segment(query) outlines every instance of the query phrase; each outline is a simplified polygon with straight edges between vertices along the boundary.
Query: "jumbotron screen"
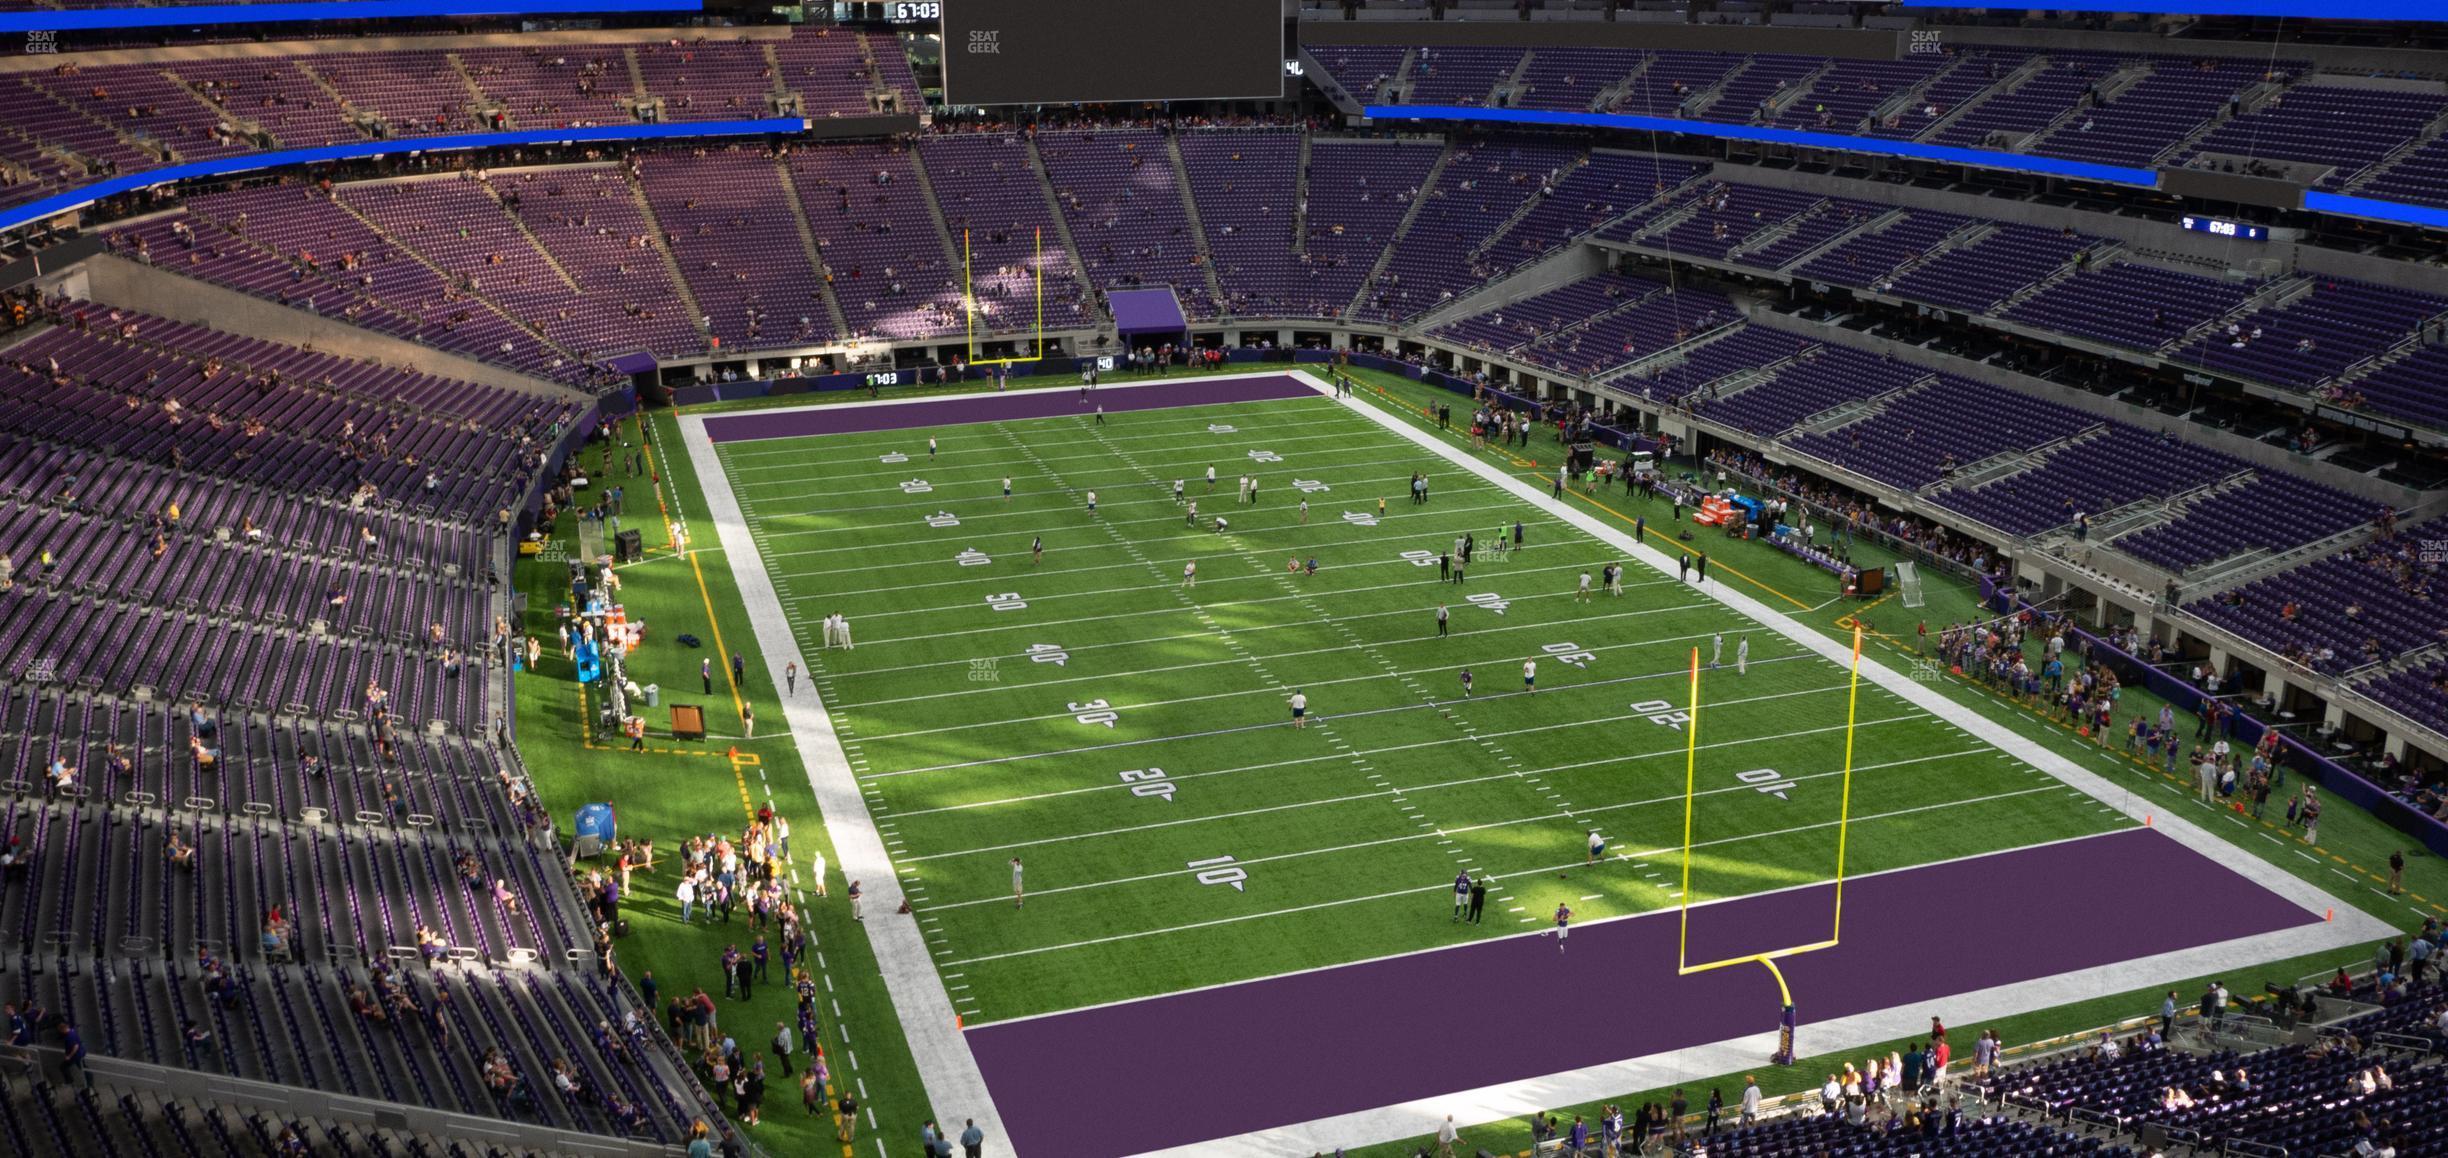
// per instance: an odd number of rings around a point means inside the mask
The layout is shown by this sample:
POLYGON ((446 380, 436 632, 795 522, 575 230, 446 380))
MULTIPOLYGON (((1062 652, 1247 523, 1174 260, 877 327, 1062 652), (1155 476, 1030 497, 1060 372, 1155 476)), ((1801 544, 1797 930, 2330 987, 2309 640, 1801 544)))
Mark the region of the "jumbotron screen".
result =
POLYGON ((1283 0, 943 0, 943 81, 947 103, 955 105, 1049 104, 1183 100, 1272 99, 1282 96, 1286 61, 1283 0))

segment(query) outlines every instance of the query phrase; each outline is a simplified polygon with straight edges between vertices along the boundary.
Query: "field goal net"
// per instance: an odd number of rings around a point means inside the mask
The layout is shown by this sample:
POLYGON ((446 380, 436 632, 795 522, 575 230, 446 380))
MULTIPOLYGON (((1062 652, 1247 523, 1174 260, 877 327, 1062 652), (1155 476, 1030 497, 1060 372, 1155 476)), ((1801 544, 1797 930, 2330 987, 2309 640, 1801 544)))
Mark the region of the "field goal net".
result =
POLYGON ((1908 561, 1900 561, 1894 567, 1901 604, 1907 608, 1922 608, 1925 604, 1921 581, 1916 565, 1908 561))

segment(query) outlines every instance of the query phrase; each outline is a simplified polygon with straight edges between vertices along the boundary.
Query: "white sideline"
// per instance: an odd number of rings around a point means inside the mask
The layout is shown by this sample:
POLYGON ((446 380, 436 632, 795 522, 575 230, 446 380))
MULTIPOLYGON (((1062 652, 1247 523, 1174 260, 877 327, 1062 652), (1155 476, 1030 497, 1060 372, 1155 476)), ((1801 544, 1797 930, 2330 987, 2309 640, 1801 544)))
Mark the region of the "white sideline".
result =
MULTIPOLYGON (((1007 1156, 1015 1153, 976 1061, 956 1027, 951 1000, 916 923, 895 918, 902 889, 820 696, 792 697, 783 708, 844 872, 867 883, 867 932, 937 1120, 974 1118, 1007 1156)), ((2295 956, 2373 941, 2396 931, 2391 926, 2254 857, 2233 857, 2231 844, 2172 813, 2155 818, 2160 831, 2311 912, 2336 911, 2334 921, 1963 994, 1941 995, 1914 1005, 1806 1025, 1810 1051, 1831 1053, 1906 1036, 1925 1026, 1930 1002, 1943 1000, 1948 1017, 1962 1025, 2213 971, 2239 961, 2295 956)), ((1286 1158, 1431 1134, 1449 1112, 1465 1128, 1542 1109, 1755 1068, 1773 1047, 1773 1032, 1744 1037, 1157 1151, 1161 1158, 1286 1158)), ((799 646, 704 425, 707 416, 683 415, 677 421, 773 682, 799 646)), ((1863 677, 2137 821, 2154 808, 2101 777, 1865 656, 1863 677)), ((1675 561, 1568 503, 1558 511, 1544 490, 1521 481, 1371 405, 1352 408, 1381 427, 1669 576, 1675 561)), ((1748 596, 1712 582, 1704 593, 1840 667, 1850 661, 1849 649, 1748 596)), ((1225 377, 1294 377, 1325 397, 1333 390, 1303 371, 1273 371, 1225 377)), ((936 398, 836 403, 852 407, 914 405, 936 398)), ((721 413, 726 418, 802 409, 782 407, 721 413)))
MULTIPOLYGON (((1865 655, 1861 676, 2138 822, 2150 814, 2161 832, 2313 913, 2335 910, 2333 921, 1962 994, 1938 995, 1912 1005, 1805 1025, 1809 1053, 1838 1052, 1907 1036, 1926 1027, 1931 1005, 1941 1001, 1951 1023, 1965 1025, 2232 967, 2234 963, 2297 956, 2373 941, 2396 932, 2393 927, 2256 857, 2234 855, 2233 844, 2044 748, 1865 655)), ((1553 1108, 1759 1068, 1776 1043, 1772 1031, 1702 1046, 1622 1060, 1154 1152, 1151 1158, 1288 1158, 1433 1134, 1448 1113, 1464 1128, 1553 1108)), ((1665 575, 1676 574, 1675 561, 1568 501, 1559 505, 1543 490, 1492 466, 1372 405, 1354 402, 1352 409, 1390 432, 1563 520, 1665 575)), ((1842 667, 1850 662, 1850 649, 1749 596, 1713 581, 1701 590, 1735 611, 1842 667)), ((1331 388, 1302 371, 1291 374, 1331 398, 1331 388)), ((1509 1152, 1511 1143, 1487 1148, 1509 1152)))
MULTIPOLYGON (((957 1028, 956 1012, 915 919, 898 915, 904 894, 817 686, 809 694, 783 698, 784 722, 803 763, 844 880, 862 881, 866 933, 930 1104, 928 1115, 940 1123, 973 1119, 1005 1156, 1015 1153, 979 1067, 957 1028)), ((771 687, 784 684, 783 665, 800 657, 799 644, 705 427, 705 416, 683 415, 678 418, 684 444, 768 670, 771 687)))

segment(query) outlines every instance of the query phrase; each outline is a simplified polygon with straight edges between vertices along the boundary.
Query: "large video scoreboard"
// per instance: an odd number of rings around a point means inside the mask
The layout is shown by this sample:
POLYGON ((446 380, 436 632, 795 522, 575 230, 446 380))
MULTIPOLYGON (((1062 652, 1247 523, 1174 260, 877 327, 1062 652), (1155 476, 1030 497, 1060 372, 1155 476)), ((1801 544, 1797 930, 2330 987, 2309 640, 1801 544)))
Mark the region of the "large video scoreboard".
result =
POLYGON ((942 0, 944 88, 947 103, 958 106, 1280 98, 1285 82, 1286 30, 1282 0, 942 0))

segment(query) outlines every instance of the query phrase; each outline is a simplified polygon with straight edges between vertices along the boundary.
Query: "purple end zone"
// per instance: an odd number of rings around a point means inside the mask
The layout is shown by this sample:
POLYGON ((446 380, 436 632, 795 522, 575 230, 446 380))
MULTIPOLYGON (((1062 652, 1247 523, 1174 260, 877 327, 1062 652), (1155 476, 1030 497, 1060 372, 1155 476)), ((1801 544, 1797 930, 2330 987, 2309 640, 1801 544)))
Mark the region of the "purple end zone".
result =
MULTIPOLYGON (((965 1033, 1019 1152, 1093 1158, 1151 1151, 1774 1030, 1778 994, 1765 969, 1743 966, 1677 976, 1678 915, 1670 911, 1576 928, 1563 955, 1551 936, 1518 937, 978 1028, 965 1033)), ((1842 945, 1780 962, 1801 1015, 1805 1053, 1812 1023, 2306 925, 2323 919, 2163 835, 2144 828, 1848 881, 1842 945)), ((1825 937, 1833 889, 1816 886, 1694 909, 1692 961, 1776 948, 1825 937)), ((1444 923, 1444 897, 1422 896, 1420 920, 1444 923)))
POLYGON ((1045 418, 1092 414, 1099 404, 1108 414, 1157 409, 1319 396, 1317 391, 1291 376, 1278 374, 1244 378, 1194 378, 1094 389, 1083 399, 1077 389, 1037 390, 1021 393, 989 393, 887 405, 817 405, 794 410, 707 417, 707 437, 714 443, 1045 418))

